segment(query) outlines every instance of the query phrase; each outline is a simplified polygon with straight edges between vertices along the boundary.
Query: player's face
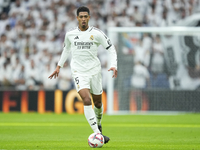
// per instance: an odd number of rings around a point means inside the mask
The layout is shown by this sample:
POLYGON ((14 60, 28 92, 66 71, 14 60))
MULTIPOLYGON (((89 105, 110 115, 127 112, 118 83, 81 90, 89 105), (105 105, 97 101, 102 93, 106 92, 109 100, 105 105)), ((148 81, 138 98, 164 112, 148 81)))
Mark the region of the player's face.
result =
POLYGON ((79 23, 79 28, 83 31, 87 29, 88 28, 88 24, 90 17, 88 13, 89 12, 79 12, 79 16, 78 14, 77 19, 79 23))

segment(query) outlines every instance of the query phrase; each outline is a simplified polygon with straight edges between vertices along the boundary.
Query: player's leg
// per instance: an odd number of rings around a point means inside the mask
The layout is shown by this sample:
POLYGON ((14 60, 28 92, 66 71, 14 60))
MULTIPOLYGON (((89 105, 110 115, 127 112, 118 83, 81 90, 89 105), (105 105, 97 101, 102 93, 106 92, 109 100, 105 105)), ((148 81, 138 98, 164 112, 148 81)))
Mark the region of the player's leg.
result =
POLYGON ((84 114, 93 131, 96 133, 100 133, 99 129, 98 128, 95 114, 93 109, 92 106, 90 91, 90 81, 89 77, 79 76, 75 76, 74 79, 76 89, 82 99, 84 106, 84 114))
POLYGON ((95 114, 93 109, 92 106, 91 100, 90 93, 89 89, 82 89, 78 92, 82 99, 84 104, 84 113, 86 118, 92 129, 95 133, 100 133, 100 130, 98 128, 95 114))
MULTIPOLYGON (((98 128, 101 132, 102 133, 101 119, 102 119, 103 114, 103 110, 102 97, 101 99, 102 95, 103 94, 97 95, 92 94, 94 105, 94 110, 97 120, 98 128)), ((108 143, 110 139, 109 137, 103 135, 104 137, 104 143, 108 143)))
POLYGON ((92 94, 92 96, 94 104, 94 111, 96 116, 97 122, 98 127, 102 134, 102 129, 101 122, 103 114, 103 109, 102 98, 102 94, 98 95, 97 95, 92 94))
MULTIPOLYGON (((101 123, 101 121, 103 113, 102 97, 102 91, 103 93, 102 86, 102 81, 101 72, 100 72, 97 74, 92 76, 91 82, 90 85, 90 93, 92 94, 93 100, 95 106, 94 107, 95 114, 97 119, 97 121, 99 125, 99 130, 100 128, 102 132, 101 123)), ((110 139, 110 138, 104 135, 103 134, 104 138, 104 143, 108 143, 110 139)))
POLYGON ((94 104, 94 111, 97 119, 97 123, 100 130, 102 132, 101 122, 103 114, 103 110, 102 97, 102 91, 103 93, 102 86, 102 79, 101 72, 97 73, 97 74, 92 76, 90 87, 91 89, 90 88, 90 93, 92 93, 92 96, 94 104))

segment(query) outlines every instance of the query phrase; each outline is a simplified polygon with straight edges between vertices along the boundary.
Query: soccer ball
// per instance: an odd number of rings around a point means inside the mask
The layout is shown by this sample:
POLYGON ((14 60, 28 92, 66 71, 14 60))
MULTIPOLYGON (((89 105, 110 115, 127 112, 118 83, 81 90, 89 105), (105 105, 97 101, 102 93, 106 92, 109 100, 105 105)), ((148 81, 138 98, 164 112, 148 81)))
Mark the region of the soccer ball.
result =
POLYGON ((95 148, 99 148, 103 146, 104 144, 104 137, 99 133, 92 133, 88 138, 88 143, 90 147, 95 148))

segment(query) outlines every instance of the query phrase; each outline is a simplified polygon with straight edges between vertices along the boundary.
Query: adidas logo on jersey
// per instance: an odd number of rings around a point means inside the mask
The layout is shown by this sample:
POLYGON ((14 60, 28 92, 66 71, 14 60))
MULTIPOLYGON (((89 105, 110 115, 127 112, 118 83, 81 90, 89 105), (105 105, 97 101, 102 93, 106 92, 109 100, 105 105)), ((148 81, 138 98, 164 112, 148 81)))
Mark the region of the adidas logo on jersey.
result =
POLYGON ((73 39, 79 39, 79 37, 77 36, 73 39))

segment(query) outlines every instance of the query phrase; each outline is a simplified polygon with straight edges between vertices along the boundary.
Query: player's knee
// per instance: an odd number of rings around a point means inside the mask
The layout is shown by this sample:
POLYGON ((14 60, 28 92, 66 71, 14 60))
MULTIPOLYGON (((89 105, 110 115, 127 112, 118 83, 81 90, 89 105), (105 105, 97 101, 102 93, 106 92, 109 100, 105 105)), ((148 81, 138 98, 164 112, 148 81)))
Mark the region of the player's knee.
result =
POLYGON ((91 100, 90 98, 84 97, 86 98, 82 98, 84 105, 92 105, 91 100))
POLYGON ((102 102, 100 101, 95 101, 94 104, 96 108, 101 108, 102 106, 102 102))

